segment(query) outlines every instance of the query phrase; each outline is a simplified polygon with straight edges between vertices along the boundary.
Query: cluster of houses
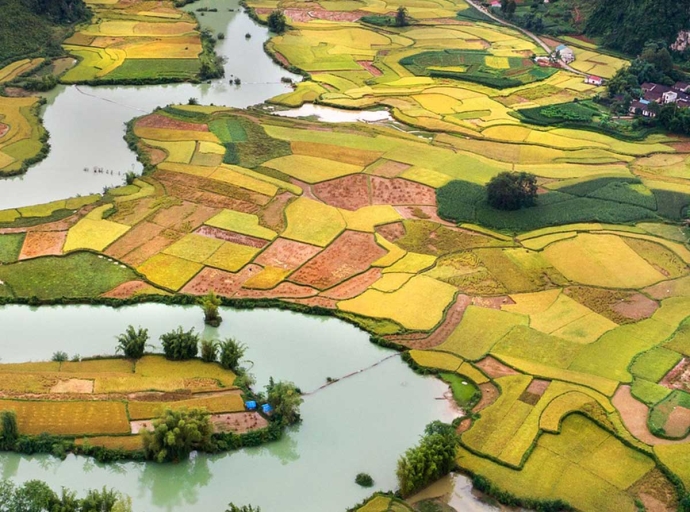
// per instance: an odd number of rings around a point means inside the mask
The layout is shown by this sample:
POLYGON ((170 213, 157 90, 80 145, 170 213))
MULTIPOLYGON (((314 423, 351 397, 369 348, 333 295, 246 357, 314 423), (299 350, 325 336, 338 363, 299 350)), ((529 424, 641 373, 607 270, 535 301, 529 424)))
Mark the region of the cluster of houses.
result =
POLYGON ((658 110, 658 106, 673 103, 682 108, 686 108, 690 107, 690 83, 682 82, 676 82, 673 86, 669 86, 646 82, 641 85, 642 93, 642 97, 637 100, 632 101, 629 108, 629 112, 634 115, 640 115, 651 118, 656 117, 658 110))

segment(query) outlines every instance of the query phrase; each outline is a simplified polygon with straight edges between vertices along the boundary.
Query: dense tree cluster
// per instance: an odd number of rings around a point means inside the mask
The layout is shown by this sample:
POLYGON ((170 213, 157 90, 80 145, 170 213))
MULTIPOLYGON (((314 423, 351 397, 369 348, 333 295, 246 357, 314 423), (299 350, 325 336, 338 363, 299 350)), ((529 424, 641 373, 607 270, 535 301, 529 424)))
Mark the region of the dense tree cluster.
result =
POLYGON ((532 206, 536 205, 537 190, 536 177, 530 173, 522 172, 518 173, 510 172, 502 172, 490 180, 487 186, 487 201, 493 208, 510 211, 532 206))
POLYGON ((143 431, 142 438, 146 458, 160 462, 177 462, 186 460, 191 452, 195 450, 204 451, 213 451, 213 429, 208 412, 200 409, 181 409, 175 410, 167 409, 160 418, 153 421, 153 431, 143 431))
POLYGON ((274 420, 280 422, 284 425, 289 425, 294 424, 300 421, 299 407, 303 402, 300 392, 292 382, 274 382, 271 377, 267 390, 267 401, 273 409, 274 420))
POLYGON ((427 426, 423 437, 418 445, 410 449, 398 460, 397 475, 401 494, 405 497, 412 494, 449 473, 454 468, 456 451, 459 441, 454 428, 450 425, 435 421, 427 426))
POLYGON ((282 34, 286 30, 287 22, 286 18, 283 12, 279 10, 273 10, 269 15, 267 21, 269 30, 277 34, 282 34))
POLYGON ((690 3, 686 1, 672 0, 597 0, 595 7, 588 20, 585 31, 588 35, 601 36, 606 46, 629 54, 638 55, 649 41, 663 41, 670 45, 674 43, 680 31, 690 26, 690 3))
POLYGON ((0 512, 18 512, 22 511, 31 512, 35 511, 60 512, 132 512, 131 499, 118 492, 104 488, 100 490, 90 490, 84 498, 77 498, 76 493, 64 488, 58 496, 46 483, 36 480, 29 481, 18 487, 7 479, 0 483, 0 512))
POLYGON ((196 357, 198 352, 199 336, 192 327, 189 331, 184 331, 181 326, 178 329, 162 335, 160 338, 166 358, 172 360, 187 360, 196 357))

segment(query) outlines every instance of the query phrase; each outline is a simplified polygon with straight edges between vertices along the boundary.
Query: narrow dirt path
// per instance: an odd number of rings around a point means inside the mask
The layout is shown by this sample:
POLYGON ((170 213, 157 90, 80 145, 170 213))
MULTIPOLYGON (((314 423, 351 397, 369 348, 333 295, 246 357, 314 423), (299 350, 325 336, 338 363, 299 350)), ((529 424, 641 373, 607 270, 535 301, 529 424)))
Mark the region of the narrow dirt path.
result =
POLYGON ((356 371, 350 373, 342 377, 333 380, 327 383, 312 391, 303 394, 303 396, 309 396, 314 394, 328 387, 341 381, 354 376, 372 369, 377 366, 390 359, 395 357, 399 357, 402 353, 394 353, 366 367, 356 371))
MULTIPOLYGON (((551 54, 552 50, 543 40, 533 33, 518 26, 504 20, 503 19, 492 14, 473 0, 466 0, 468 4, 482 13, 500 24, 517 30, 527 36, 538 44, 549 54, 551 54)), ((586 76, 586 74, 573 68, 562 60, 559 60, 559 64, 565 69, 571 72, 582 76, 586 76)))

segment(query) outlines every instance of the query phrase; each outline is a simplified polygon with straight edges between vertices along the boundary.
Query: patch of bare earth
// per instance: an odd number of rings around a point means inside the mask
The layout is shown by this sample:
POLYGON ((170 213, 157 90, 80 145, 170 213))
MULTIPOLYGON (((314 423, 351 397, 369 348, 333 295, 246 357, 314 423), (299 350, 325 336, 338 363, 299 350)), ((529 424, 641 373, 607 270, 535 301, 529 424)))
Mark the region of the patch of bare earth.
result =
POLYGON ((488 356, 474 364, 492 379, 500 378, 501 377, 520 374, 520 373, 490 356, 488 356))
POLYGON ((54 385, 53 385, 50 391, 52 393, 68 393, 89 394, 93 393, 94 387, 94 381, 85 379, 68 379, 59 381, 54 385))
POLYGON ((1 138, 8 132, 10 128, 9 125, 8 125, 1 123, 0 124, 0 138, 1 138))
POLYGON ((498 388, 493 384, 489 382, 481 384, 478 387, 482 394, 482 397, 472 410, 474 412, 478 412, 484 409, 494 403, 500 394, 498 388))
POLYGON ((310 287, 287 282, 282 282, 274 288, 269 290, 248 289, 243 288, 235 292, 234 297, 239 298, 300 298, 311 297, 317 294, 318 291, 310 287))
POLYGON ((362 293, 381 277, 382 273, 380 268, 371 268, 365 272, 354 277, 322 293, 321 296, 328 298, 339 300, 343 300, 355 297, 362 293))
POLYGON ((647 406, 633 397, 631 393, 629 385, 621 385, 613 396, 612 403, 619 412, 626 428, 639 440, 649 445, 670 444, 675 444, 684 441, 675 441, 659 438, 653 435, 649 430, 647 426, 647 419, 649 411, 647 406))
POLYGON ((661 385, 671 389, 690 390, 690 359, 684 357, 667 373, 659 383, 661 385))
POLYGON ((154 287, 142 281, 136 280, 123 283, 111 290, 101 295, 101 297, 122 299, 129 298, 133 296, 148 293, 156 293, 160 291, 154 287))
POLYGON ((459 294, 454 302, 447 312, 443 323, 429 335, 423 335, 423 337, 406 335, 392 335, 386 336, 386 339, 405 346, 412 349, 428 349, 439 345, 445 341, 461 321, 465 311, 471 300, 468 295, 459 294))
POLYGON ((376 232, 382 236, 390 242, 394 243, 401 238, 405 236, 406 230, 402 222, 396 222, 376 227, 376 232))
POLYGON ((62 252, 62 248, 66 239, 67 231, 50 231, 46 232, 40 231, 32 231, 27 233, 18 259, 22 260, 36 257, 50 255, 60 255, 62 252))
POLYGON ((389 179, 373 176, 371 177, 372 198, 372 204, 377 205, 381 204, 386 205, 436 205, 436 195, 435 190, 431 187, 399 178, 389 179))
POLYGON ((617 313, 627 318, 635 320, 639 320, 651 317, 652 315, 659 307, 658 303, 639 293, 637 293, 612 306, 612 309, 617 313))
POLYGON ((144 221, 138 224, 121 237, 106 249, 105 253, 110 256, 119 259, 136 249, 146 242, 155 238, 165 229, 161 226, 150 222, 144 221))
POLYGON ((170 129, 189 131, 208 132, 210 128, 205 124, 197 124, 178 120, 159 114, 152 114, 138 120, 135 127, 144 127, 170 129))
POLYGON ((497 297, 473 297, 472 301, 472 305, 487 308, 500 310, 502 305, 508 305, 515 304, 514 300, 508 296, 499 296, 497 297))
POLYGON ((680 406, 676 406, 670 413, 664 426, 664 430, 669 437, 680 439, 685 437, 690 429, 690 409, 680 406))
POLYGON ((256 264, 281 268, 287 270, 293 270, 301 266, 321 251, 321 248, 311 245, 282 238, 278 238, 265 250, 255 259, 256 264))
POLYGON ((260 266, 251 264, 246 266, 237 273, 232 273, 208 267, 203 268, 191 281, 189 281, 180 292, 195 295, 203 295, 211 291, 223 296, 230 297, 236 293, 248 279, 259 273, 262 269, 260 266))
POLYGON ((210 418, 216 432, 227 432, 242 433, 263 428, 268 425, 268 421, 256 412, 242 412, 240 413, 214 414, 210 418))
POLYGON ((354 211, 370 204, 369 193, 369 180, 368 176, 361 174, 356 174, 324 182, 313 185, 312 189, 315 196, 325 203, 336 207, 354 211))

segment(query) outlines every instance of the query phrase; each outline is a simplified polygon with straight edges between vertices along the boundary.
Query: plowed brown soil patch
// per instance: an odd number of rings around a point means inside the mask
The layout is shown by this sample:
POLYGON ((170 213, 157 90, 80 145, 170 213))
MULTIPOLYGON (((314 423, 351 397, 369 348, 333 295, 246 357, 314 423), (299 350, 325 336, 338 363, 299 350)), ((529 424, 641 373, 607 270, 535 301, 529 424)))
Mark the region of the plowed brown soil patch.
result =
POLYGON ((40 231, 27 232, 18 260, 22 260, 36 257, 50 255, 60 255, 67 235, 67 231, 50 231, 46 232, 40 231))
POLYGON ((385 160, 381 164, 374 166, 371 170, 367 170, 367 173, 386 178, 393 178, 397 177, 400 173, 412 167, 408 164, 403 163, 389 160, 385 160))
POLYGON ((144 152, 148 157, 149 161, 151 165, 157 165, 162 162, 167 158, 167 153, 161 149, 152 147, 140 142, 139 145, 140 150, 144 152))
POLYGON ((374 236, 368 233, 345 231, 321 253, 304 265, 290 277, 290 281, 311 286, 321 290, 329 288, 347 279, 368 269, 372 263, 386 254, 385 250, 376 244, 374 236))
POLYGON ((470 428, 472 424, 472 420, 470 418, 466 418, 462 420, 461 421, 456 429, 457 434, 461 434, 466 431, 470 428))
POLYGON ((264 428, 268 425, 268 421, 256 412, 244 412, 240 413, 235 413, 217 414, 211 415, 210 420, 214 427, 214 432, 225 432, 244 433, 253 430, 264 428))
POLYGON ((497 297, 473 297, 472 304, 476 306, 481 307, 493 309, 501 309, 501 306, 505 305, 516 304, 509 296, 499 296, 497 297))
POLYGON ((372 176, 371 180, 372 196, 372 204, 397 205, 436 205, 435 190, 430 187, 399 178, 387 179, 375 176, 372 176))
POLYGON ((471 302, 470 296, 459 294, 452 306, 448 310, 442 324, 428 336, 410 335, 390 335, 385 337, 386 339, 405 346, 412 349, 426 349, 434 347, 444 342, 461 321, 467 307, 471 302))
POLYGON ((383 73, 379 69, 374 66, 372 61, 355 61, 371 74, 376 77, 381 76, 382 76, 383 73))
POLYGON ((195 211, 187 217, 179 224, 172 226, 172 228, 181 231, 188 232, 201 226, 205 222, 214 216, 219 213, 219 209, 203 205, 198 205, 195 211))
POLYGON ((677 492, 673 485, 659 469, 655 468, 650 471, 628 489, 629 493, 634 496, 638 495, 645 506, 645 510, 649 512, 669 512, 676 511, 678 507, 677 492))
POLYGON ((184 201, 181 205, 174 205, 168 208, 160 210, 156 215, 152 217, 151 222, 164 227, 171 227, 182 222, 187 217, 193 213, 196 209, 197 205, 191 202, 184 201))
POLYGON ((138 294, 155 293, 160 293, 160 291, 147 283, 136 280, 120 284, 115 288, 101 295, 101 297, 122 299, 129 298, 138 294))
POLYGON ((390 242, 394 243, 401 238, 405 236, 406 232, 405 228, 402 222, 396 222, 394 223, 388 224, 381 226, 375 228, 376 232, 382 236, 390 242))
POLYGON ((119 204, 116 213, 108 220, 131 226, 137 224, 152 214, 155 210, 154 202, 157 200, 153 197, 147 197, 142 199, 138 200, 124 202, 119 204))
POLYGON ((683 277, 673 280, 665 281, 644 289, 643 291, 655 299, 660 300, 674 296, 676 292, 676 289, 682 287, 683 283, 687 283, 689 277, 683 277))
POLYGON ((195 233, 202 236, 235 243, 251 247, 262 248, 268 244, 268 241, 247 235, 233 232, 210 226, 203 225, 195 231, 195 233))
POLYGON ((235 293, 234 297, 239 298, 301 298, 314 296, 318 293, 316 289, 306 286, 299 285, 292 283, 284 282, 272 289, 268 290, 247 289, 243 288, 239 290, 235 293))
POLYGON ((647 406, 634 398, 631 393, 629 385, 621 385, 613 396, 612 403, 618 410, 625 426, 636 438, 645 443, 650 445, 669 444, 674 444, 684 441, 675 441, 659 438, 653 435, 649 430, 647 424, 647 419, 649 410, 647 406))
POLYGON ((153 223, 144 221, 138 224, 127 232, 127 233, 107 248, 104 254, 120 259, 135 249, 147 242, 157 237, 164 229, 163 227, 153 223))
MULTIPOLYGON (((174 233, 169 236, 165 236, 162 234, 150 239, 140 246, 119 259, 125 263, 135 267, 140 265, 153 256, 159 253, 171 245, 176 241, 183 236, 181 233, 174 233)), ((166 235, 171 232, 165 231, 166 235)))
POLYGON ((260 223, 264 226, 278 232, 282 232, 286 226, 284 211, 289 201, 296 197, 287 191, 279 195, 275 196, 273 200, 259 213, 260 223))
POLYGON ((472 410, 474 412, 478 412, 484 409, 495 402, 498 397, 500 393, 496 386, 491 383, 482 383, 478 387, 482 394, 482 396, 479 402, 475 406, 472 410))
POLYGON ((637 293, 629 297, 624 301, 618 303, 612 306, 612 309, 619 314, 627 318, 635 320, 639 320, 651 317, 652 315, 659 307, 658 303, 639 293, 637 293))
POLYGON ((321 296, 338 300, 342 300, 352 298, 359 295, 380 278, 382 274, 381 269, 377 268, 372 268, 367 271, 352 278, 322 293, 321 296))
POLYGON ((282 238, 278 238, 265 250, 256 257, 255 262, 264 266, 270 266, 290 270, 296 269, 320 252, 322 248, 307 244, 282 238))
POLYGON ((318 307, 335 310, 337 307, 337 301, 321 296, 316 297, 302 298, 297 298, 285 299, 289 302, 305 305, 312 307, 318 307))
POLYGON ((136 126, 141 127, 172 129, 190 131, 197 131, 208 132, 210 128, 205 124, 199 124, 181 121, 159 114, 151 114, 137 121, 136 126))
POLYGON ((354 211, 370 204, 369 189, 369 179, 366 175, 360 174, 357 174, 313 185, 312 189, 316 197, 325 203, 336 207, 354 211))
POLYGON ((490 356, 488 356, 474 364, 488 376, 493 379, 513 375, 520 373, 490 356))
POLYGON ((684 358, 677 363, 675 367, 668 372, 659 383, 661 385, 671 389, 676 389, 690 391, 690 359, 684 358))
POLYGON ((181 292, 196 295, 202 295, 212 291, 220 295, 227 297, 233 296, 241 287, 243 283, 263 269, 260 266, 251 264, 246 266, 239 273, 232 273, 208 267, 203 269, 190 281, 182 288, 181 292))
POLYGON ((670 146, 674 148, 677 152, 682 153, 690 153, 690 141, 686 140, 685 141, 667 144, 670 146))
POLYGON ((676 406, 670 413, 664 426, 664 430, 669 437, 677 438, 679 439, 686 436, 690 427, 690 409, 680 406, 676 406))
POLYGON ((1 123, 0 124, 0 138, 1 138, 8 132, 10 128, 9 125, 8 125, 1 123))

